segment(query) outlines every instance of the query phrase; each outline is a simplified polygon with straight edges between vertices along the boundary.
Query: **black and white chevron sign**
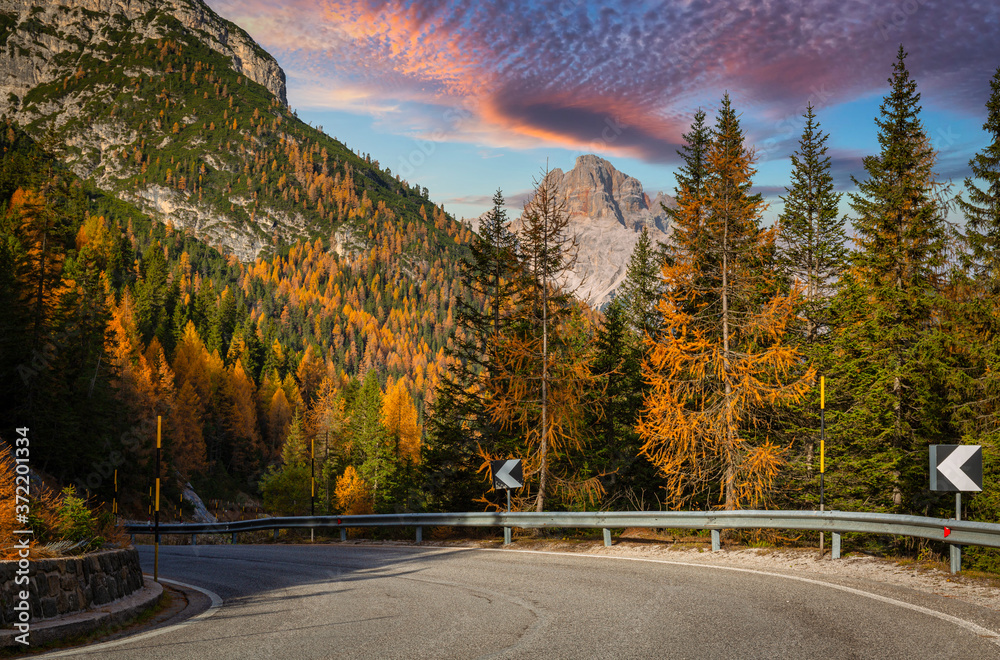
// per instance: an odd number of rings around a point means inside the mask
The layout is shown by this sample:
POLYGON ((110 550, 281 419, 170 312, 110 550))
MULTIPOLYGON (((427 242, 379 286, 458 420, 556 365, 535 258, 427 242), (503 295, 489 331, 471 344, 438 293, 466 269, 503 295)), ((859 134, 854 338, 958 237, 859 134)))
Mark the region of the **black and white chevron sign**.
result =
POLYGON ((931 491, 970 492, 977 492, 982 490, 983 479, 982 452, 981 446, 975 445, 930 445, 930 487, 931 491))
POLYGON ((508 459, 510 460, 491 461, 491 470, 493 478, 493 486, 495 490, 504 489, 513 489, 523 487, 523 471, 521 459, 508 459))

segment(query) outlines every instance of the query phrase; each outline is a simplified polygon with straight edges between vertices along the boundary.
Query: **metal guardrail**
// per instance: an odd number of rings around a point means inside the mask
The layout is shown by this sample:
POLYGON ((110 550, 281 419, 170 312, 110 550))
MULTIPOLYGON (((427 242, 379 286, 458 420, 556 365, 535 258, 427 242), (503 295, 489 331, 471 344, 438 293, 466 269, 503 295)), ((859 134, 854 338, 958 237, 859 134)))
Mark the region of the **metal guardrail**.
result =
MULTIPOLYGON (((276 539, 279 529, 340 529, 342 540, 346 540, 347 528, 370 527, 416 527, 416 541, 422 541, 422 528, 428 526, 534 528, 599 528, 604 530, 604 545, 611 545, 611 529, 634 527, 711 530, 713 551, 720 550, 720 529, 782 529, 831 532, 833 557, 840 558, 840 534, 848 532, 907 536, 942 541, 955 546, 968 545, 1000 547, 1000 524, 865 512, 817 511, 774 511, 740 510, 735 511, 650 511, 600 512, 422 513, 297 517, 279 517, 219 523, 175 523, 159 524, 160 534, 190 534, 195 544, 199 534, 231 534, 235 544, 238 533, 273 530, 276 539), (945 527, 951 532, 945 538, 945 527)), ((132 535, 155 533, 152 523, 128 522, 125 527, 132 535)))

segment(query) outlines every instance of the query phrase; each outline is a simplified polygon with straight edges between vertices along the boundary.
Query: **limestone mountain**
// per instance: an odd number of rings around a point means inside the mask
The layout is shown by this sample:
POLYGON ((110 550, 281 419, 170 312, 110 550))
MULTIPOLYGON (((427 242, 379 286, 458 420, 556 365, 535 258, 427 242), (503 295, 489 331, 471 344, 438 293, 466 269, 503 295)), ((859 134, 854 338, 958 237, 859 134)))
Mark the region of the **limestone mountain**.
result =
POLYGON ((0 0, 0 112, 55 149, 75 174, 123 200, 246 261, 279 243, 320 236, 342 249, 361 250, 369 234, 369 223, 381 204, 394 209, 396 214, 417 216, 420 206, 429 204, 425 194, 323 132, 300 121, 285 101, 285 75, 274 59, 237 26, 219 17, 201 0, 0 0))
POLYGON ((609 161, 588 153, 577 158, 574 168, 566 172, 556 168, 549 173, 565 201, 579 245, 577 264, 566 284, 578 297, 599 308, 612 300, 614 292, 624 279, 628 261, 643 228, 647 229, 652 241, 666 241, 669 229, 669 218, 662 206, 672 207, 675 203, 672 197, 659 193, 650 198, 638 180, 619 171, 609 161))

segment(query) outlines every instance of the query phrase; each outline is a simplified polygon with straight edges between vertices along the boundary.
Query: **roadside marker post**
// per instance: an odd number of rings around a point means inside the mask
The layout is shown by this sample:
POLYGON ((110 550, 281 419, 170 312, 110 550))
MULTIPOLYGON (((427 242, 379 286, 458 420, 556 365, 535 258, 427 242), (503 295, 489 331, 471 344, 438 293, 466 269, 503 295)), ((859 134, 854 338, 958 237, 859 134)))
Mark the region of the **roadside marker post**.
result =
MULTIPOLYGON (((510 459, 508 460, 491 461, 491 469, 494 490, 506 489, 507 505, 507 513, 509 514, 511 509, 510 500, 510 489, 523 487, 523 469, 521 459, 510 459)), ((504 545, 511 544, 511 528, 504 526, 504 545)))
MULTIPOLYGON (((311 474, 311 516, 315 516, 315 465, 314 467, 315 459, 315 437, 311 441, 311 456, 310 460, 311 474)), ((314 543, 314 528, 310 526, 310 539, 311 543, 314 543)))
POLYGON ((158 415, 157 420, 156 457, 155 500, 154 527, 154 581, 158 581, 158 559, 160 539, 159 523, 160 479, 161 439, 162 417, 158 415))
MULTIPOLYGON (((930 491, 955 492, 956 499, 955 508, 955 521, 961 520, 961 492, 981 492, 983 483, 982 450, 981 445, 931 445, 929 449, 930 467, 930 491)), ((961 571, 961 546, 953 544, 950 547, 950 568, 952 575, 961 571)), ((945 526, 942 538, 947 538, 952 531, 945 526)))
MULTIPOLYGON (((820 512, 824 511, 825 499, 825 485, 824 481, 825 473, 825 377, 820 375, 820 399, 821 421, 820 463, 820 512)), ((820 556, 822 557, 824 550, 824 532, 820 531, 820 556)))

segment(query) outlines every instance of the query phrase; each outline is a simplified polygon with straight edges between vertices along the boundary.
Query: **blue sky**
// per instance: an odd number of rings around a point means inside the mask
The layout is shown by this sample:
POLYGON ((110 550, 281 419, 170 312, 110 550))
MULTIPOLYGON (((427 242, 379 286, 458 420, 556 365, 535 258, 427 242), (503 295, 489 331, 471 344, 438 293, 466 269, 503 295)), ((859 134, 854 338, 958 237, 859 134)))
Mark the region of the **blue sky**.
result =
POLYGON ((673 191, 677 148, 698 106, 711 115, 727 90, 760 157, 755 183, 772 203, 767 221, 781 211, 778 195, 786 184, 806 102, 812 102, 828 139, 836 183, 841 190, 851 190, 850 174, 863 178, 862 157, 877 152, 875 119, 900 42, 908 52, 907 64, 922 93, 924 125, 939 153, 938 174, 960 185, 972 155, 987 143, 982 128, 990 79, 1000 65, 1000 7, 996 3, 923 0, 875 3, 848 0, 737 2, 627 0, 607 5, 579 0, 485 3, 457 0, 339 2, 335 0, 207 0, 217 12, 243 27, 276 58, 288 75, 288 100, 300 117, 430 191, 431 198, 459 217, 473 217, 486 210, 497 187, 517 209, 543 167, 570 169, 579 154, 597 153, 642 182, 648 194, 673 191))

